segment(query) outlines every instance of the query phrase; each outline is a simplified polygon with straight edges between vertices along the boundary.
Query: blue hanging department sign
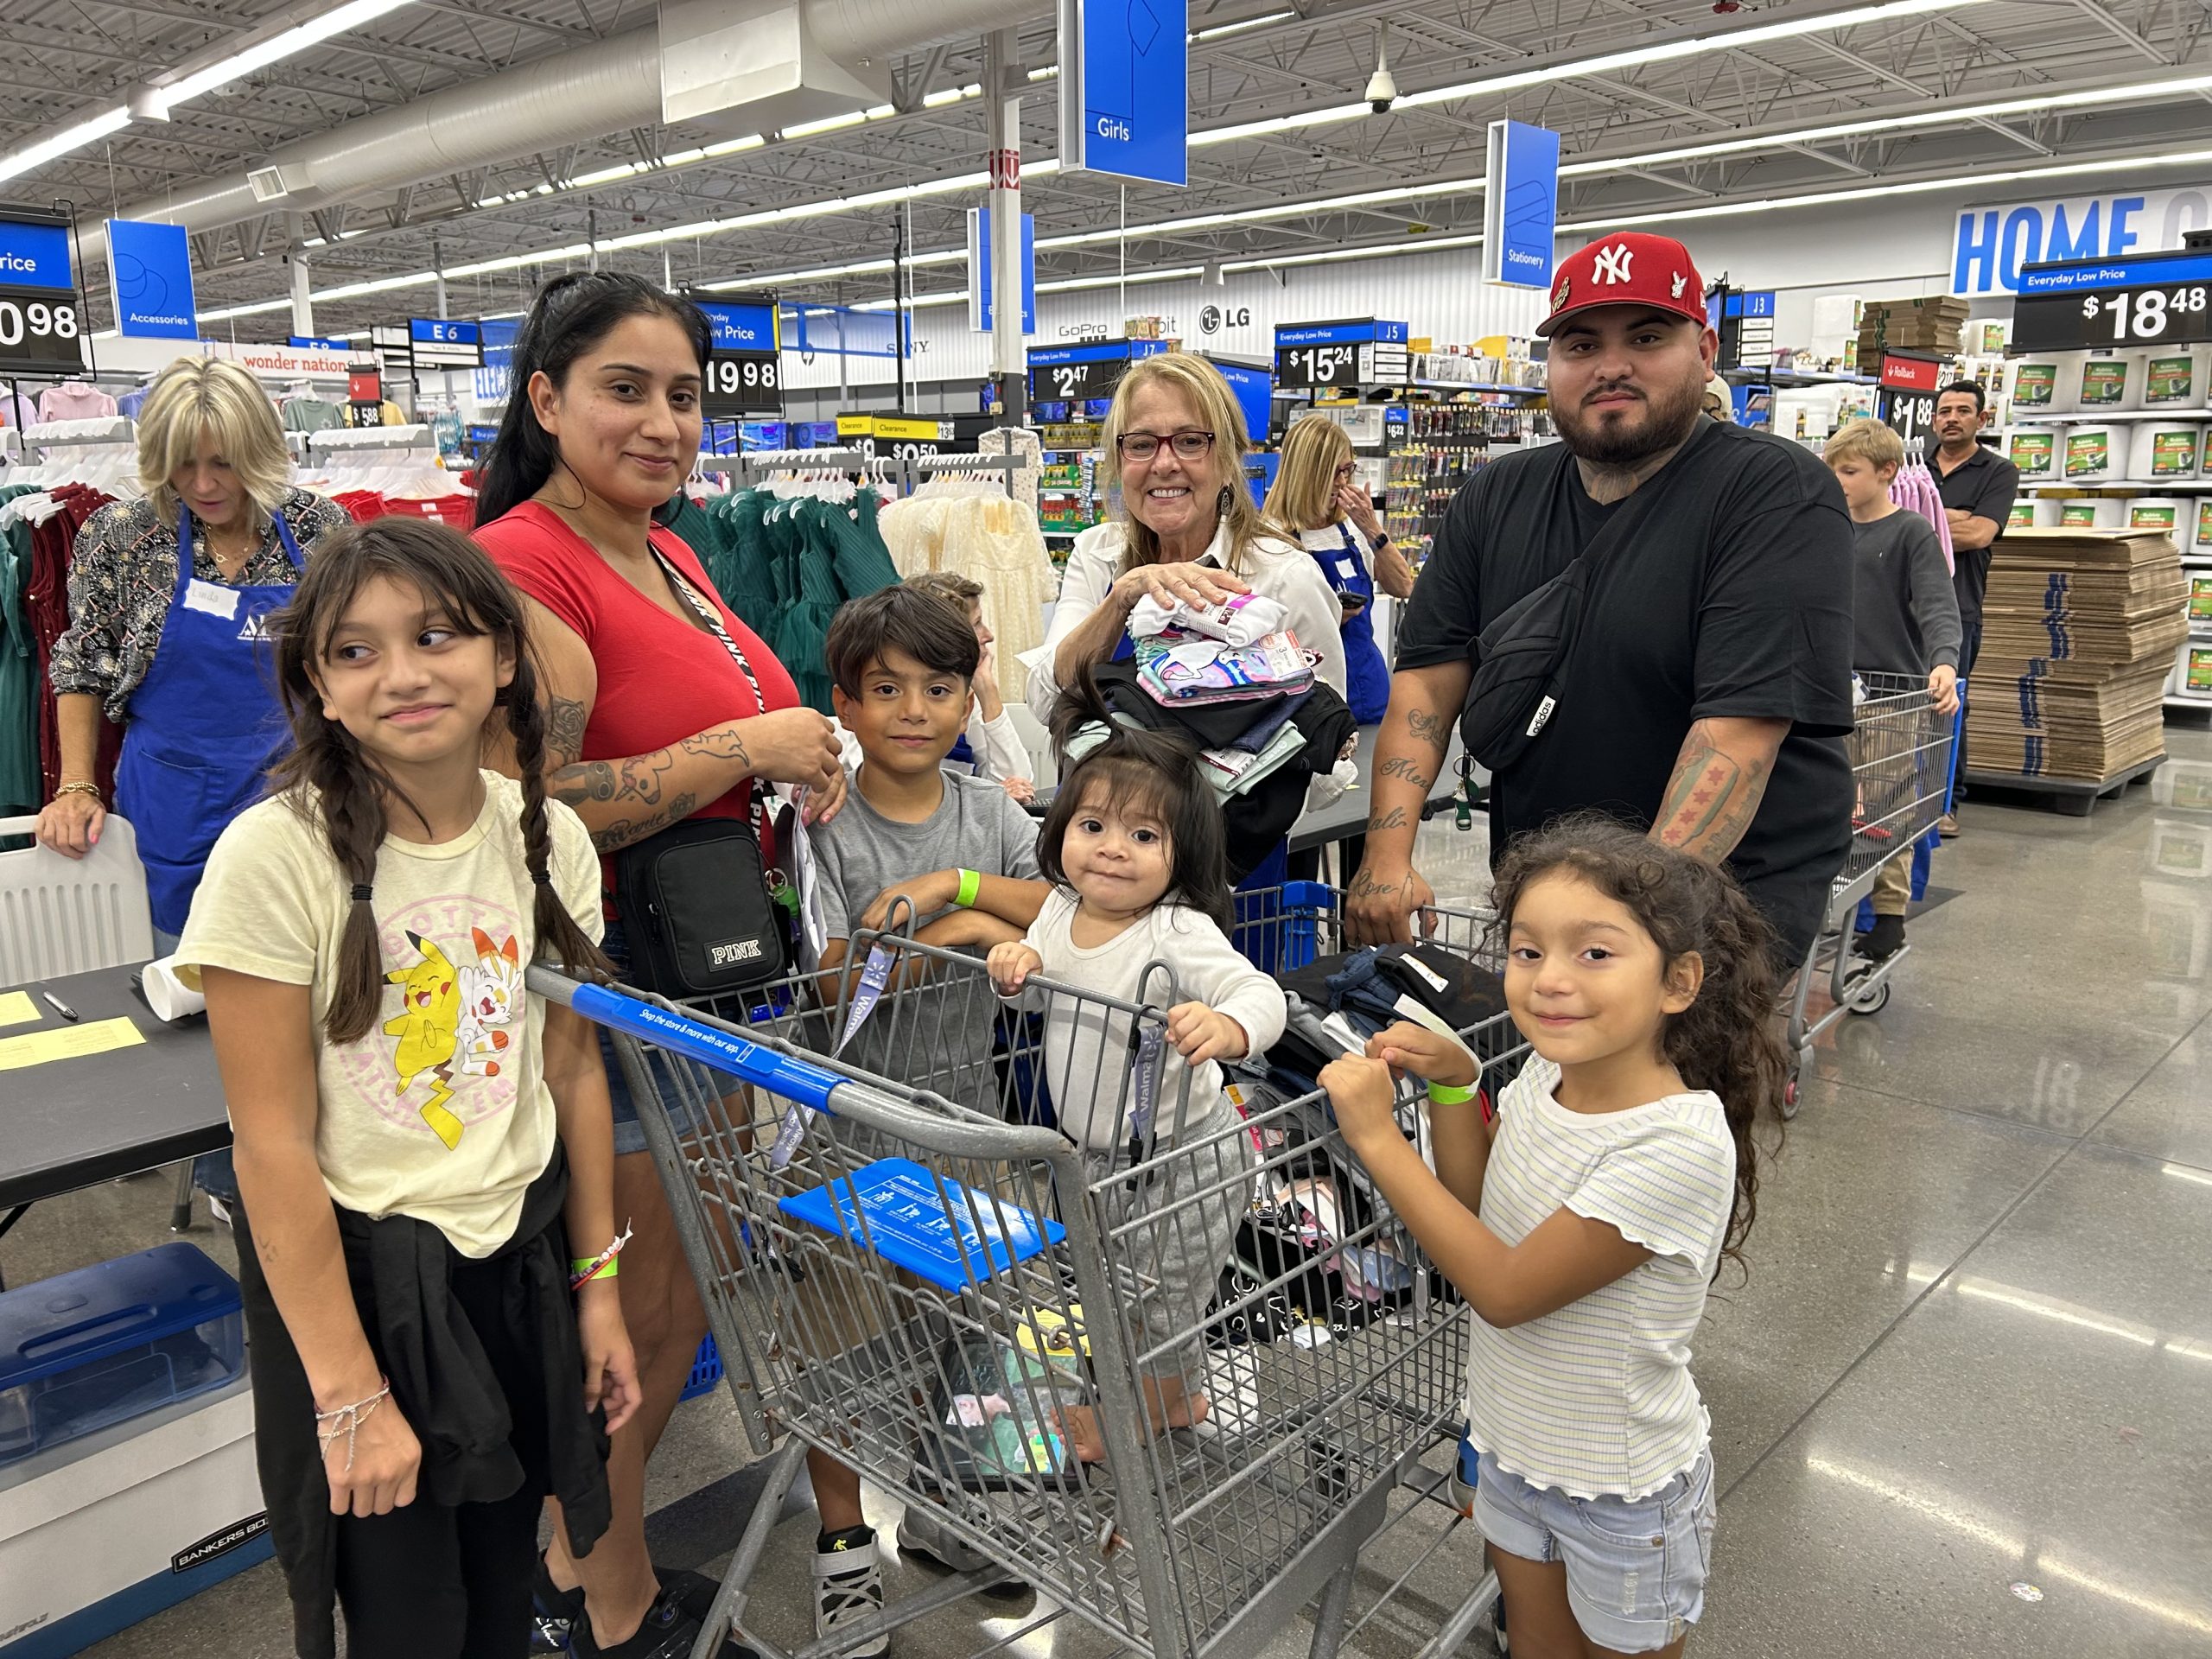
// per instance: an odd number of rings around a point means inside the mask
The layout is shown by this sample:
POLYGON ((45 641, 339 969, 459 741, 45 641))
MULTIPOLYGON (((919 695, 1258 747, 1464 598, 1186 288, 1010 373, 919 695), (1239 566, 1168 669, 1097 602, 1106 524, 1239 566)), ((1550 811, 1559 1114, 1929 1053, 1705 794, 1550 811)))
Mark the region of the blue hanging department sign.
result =
POLYGON ((198 338, 188 234, 182 226, 110 219, 106 226, 118 332, 127 337, 194 340, 198 338))
POLYGON ((293 335, 288 337, 287 345, 294 349, 326 351, 340 353, 349 353, 352 349, 350 343, 341 338, 293 335))
POLYGON ((1187 0, 1058 0, 1060 143, 1063 169, 1098 172, 1179 187, 1187 183, 1187 0))
POLYGON ((1484 197, 1484 277, 1489 282, 1548 289, 1554 271, 1560 139, 1555 131, 1510 120, 1496 120, 1489 125, 1484 197))
MULTIPOLYGON (((969 325, 971 331, 987 333, 994 330, 994 271, 989 209, 970 208, 967 214, 969 265, 969 325)), ((1034 233, 1033 214, 1021 215, 1020 232, 1022 315, 1021 331, 1026 336, 1036 333, 1034 233)))

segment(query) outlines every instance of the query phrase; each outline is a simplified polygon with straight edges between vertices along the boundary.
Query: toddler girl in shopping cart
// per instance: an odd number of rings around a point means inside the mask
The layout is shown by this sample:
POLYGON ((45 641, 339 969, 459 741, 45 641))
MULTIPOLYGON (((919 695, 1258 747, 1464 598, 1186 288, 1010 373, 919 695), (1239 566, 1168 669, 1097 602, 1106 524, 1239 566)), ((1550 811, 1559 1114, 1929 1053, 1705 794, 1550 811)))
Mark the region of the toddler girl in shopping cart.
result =
MULTIPOLYGON (((1264 1050, 1282 1033, 1286 1006, 1281 988, 1232 947, 1223 815, 1193 748, 1173 734, 1121 726, 1079 691, 1062 706, 1062 781, 1038 836, 1037 861, 1055 888, 1024 939, 993 947, 986 965, 1001 997, 1021 997, 1045 1008, 1044 1077, 1061 1128, 1083 1147, 1086 1188, 1097 1198, 1102 1230, 1110 1236, 1142 1216, 1112 1251, 1146 1287, 1121 1309, 1140 1355, 1149 1431, 1200 1423, 1210 1408, 1202 1384, 1204 1314, 1231 1258, 1242 1199, 1242 1139, 1218 1064, 1264 1050), (1144 1004, 1172 985, 1179 996, 1160 1025, 1110 1006, 1144 1004)), ((1064 1411, 1061 1431, 1084 1461, 1103 1460, 1105 1443, 1090 1408, 1064 1411)))
POLYGON ((389 518, 326 539, 276 626, 276 669, 296 746, 275 771, 276 794, 232 821, 214 848, 176 957, 201 982, 233 1126, 242 1208, 235 1218, 263 1489, 302 1652, 329 1651, 334 1599, 343 1612, 353 1659, 522 1652, 529 1641, 539 1513, 553 1495, 575 1553, 588 1553, 609 1521, 605 1437, 638 1408, 638 1371, 618 1302, 611 1107, 595 1039, 581 1018, 531 994, 524 974, 542 953, 575 974, 601 973, 598 861, 582 823, 539 782, 545 732, 518 595, 482 551, 453 530, 389 518), (481 767, 493 742, 512 744, 521 782, 481 767))
POLYGON ((1500 866, 1495 891, 1509 1009, 1533 1052, 1485 1122, 1468 1051, 1414 1024, 1397 1024, 1322 1073, 1346 1142, 1423 1249, 1470 1302, 1468 1441, 1479 1451, 1473 1514, 1491 1547, 1517 1653, 1679 1653, 1701 1611, 1715 1511, 1708 1418, 1688 1370, 1688 1344, 1722 1255, 1736 1256, 1755 1214, 1754 1121, 1779 1112, 1787 1062, 1773 1030, 1775 985, 1765 925, 1738 886, 1718 868, 1603 818, 1567 820, 1513 846, 1500 866), (1427 1081, 1434 1173, 1408 1143, 1395 1118, 1394 1071, 1427 1081))

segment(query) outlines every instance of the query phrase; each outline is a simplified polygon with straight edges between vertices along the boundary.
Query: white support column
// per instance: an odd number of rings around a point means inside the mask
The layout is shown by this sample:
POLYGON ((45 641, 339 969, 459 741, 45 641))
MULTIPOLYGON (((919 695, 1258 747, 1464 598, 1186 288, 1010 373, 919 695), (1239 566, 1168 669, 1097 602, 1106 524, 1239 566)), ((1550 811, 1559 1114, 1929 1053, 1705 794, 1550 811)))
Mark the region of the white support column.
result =
POLYGON ((310 270, 307 260, 296 251, 290 257, 290 283, 291 332, 299 336, 312 336, 315 332, 310 284, 310 270))
POLYGON ((1025 82, 1019 67, 1017 32, 1003 29, 986 36, 985 92, 988 122, 989 216, 995 299, 992 334, 991 366, 1007 421, 1017 424, 1026 418, 1027 408, 1021 277, 1020 90, 1025 82))

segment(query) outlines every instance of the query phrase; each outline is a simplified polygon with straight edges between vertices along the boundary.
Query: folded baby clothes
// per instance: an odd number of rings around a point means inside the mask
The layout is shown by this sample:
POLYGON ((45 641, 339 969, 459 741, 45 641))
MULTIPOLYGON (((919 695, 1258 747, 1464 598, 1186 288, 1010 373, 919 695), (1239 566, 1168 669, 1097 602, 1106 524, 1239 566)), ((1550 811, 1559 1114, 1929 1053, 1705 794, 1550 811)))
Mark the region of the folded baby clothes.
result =
POLYGON ((1147 691, 1165 703, 1285 694, 1306 689, 1313 683, 1313 663, 1292 632, 1279 630, 1249 645, 1236 646, 1217 641, 1187 639, 1140 662, 1139 678, 1147 691))
POLYGON ((1198 635, 1240 646, 1254 644, 1282 626, 1288 613, 1280 602, 1258 594, 1238 594, 1217 606, 1195 607, 1182 601, 1167 608, 1148 596, 1134 606, 1127 625, 1133 639, 1174 632, 1198 635))

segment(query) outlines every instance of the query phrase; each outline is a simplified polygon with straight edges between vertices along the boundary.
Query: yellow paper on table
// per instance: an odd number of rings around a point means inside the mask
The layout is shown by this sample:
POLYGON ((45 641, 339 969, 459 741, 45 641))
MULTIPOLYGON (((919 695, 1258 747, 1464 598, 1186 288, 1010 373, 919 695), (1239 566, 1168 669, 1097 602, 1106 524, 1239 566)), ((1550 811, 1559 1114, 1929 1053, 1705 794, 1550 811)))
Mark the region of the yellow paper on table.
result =
POLYGON ((0 1071, 92 1055, 143 1043, 144 1036, 127 1016, 41 1030, 0 1039, 0 1071))
POLYGON ((38 1008, 27 991, 15 990, 0 993, 0 1027, 30 1022, 40 1018, 38 1008))

